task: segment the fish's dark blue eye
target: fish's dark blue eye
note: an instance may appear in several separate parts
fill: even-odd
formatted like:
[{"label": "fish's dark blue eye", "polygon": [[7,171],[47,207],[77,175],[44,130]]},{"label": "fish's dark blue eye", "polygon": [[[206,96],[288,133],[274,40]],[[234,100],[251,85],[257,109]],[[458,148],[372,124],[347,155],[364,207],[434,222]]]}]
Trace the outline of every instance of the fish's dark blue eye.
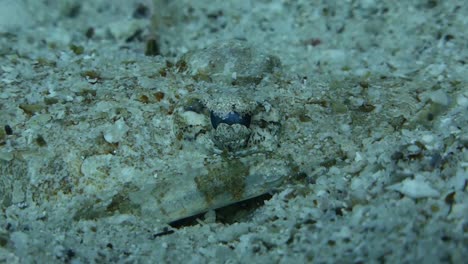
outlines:
[{"label": "fish's dark blue eye", "polygon": [[243,126],[249,127],[251,122],[251,116],[250,114],[246,114],[242,115],[236,112],[229,112],[225,117],[221,117],[212,111],[211,112],[210,117],[212,126],[216,129],[217,128],[219,124],[224,123],[229,125],[238,124],[245,125]]}]

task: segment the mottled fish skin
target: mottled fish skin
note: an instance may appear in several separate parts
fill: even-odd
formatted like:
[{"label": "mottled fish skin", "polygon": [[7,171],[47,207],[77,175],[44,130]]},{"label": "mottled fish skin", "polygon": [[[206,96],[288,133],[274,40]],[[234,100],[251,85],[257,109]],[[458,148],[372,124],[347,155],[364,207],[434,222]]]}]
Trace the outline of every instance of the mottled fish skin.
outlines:
[{"label": "mottled fish skin", "polygon": [[[200,168],[192,167],[181,176],[166,177],[156,184],[149,197],[153,206],[138,205],[143,217],[152,222],[156,218],[159,222],[167,223],[258,196],[266,193],[280,186],[291,172],[290,166],[281,156],[274,153],[274,146],[279,136],[279,112],[265,101],[261,102],[253,99],[254,87],[265,76],[273,72],[274,68],[280,65],[279,59],[265,54],[256,54],[254,49],[242,41],[229,41],[197,51],[190,52],[182,57],[188,66],[187,71],[195,75],[203,72],[210,82],[203,82],[203,88],[182,100],[174,115],[174,132],[191,151],[209,151],[213,157]],[[232,113],[249,119],[232,117]],[[229,79],[233,76],[237,76],[236,80]],[[213,123],[213,114],[217,122]]]},{"label": "mottled fish skin", "polygon": [[186,72],[191,75],[196,79],[216,83],[223,83],[244,86],[255,85],[261,82],[264,77],[274,72],[281,67],[281,60],[275,56],[264,53],[255,47],[247,43],[247,41],[233,39],[231,40],[225,40],[216,42],[208,47],[200,50],[190,51],[182,56],[179,64],[187,65]]},{"label": "mottled fish skin", "polygon": [[219,208],[234,203],[264,194],[281,185],[281,184],[290,172],[289,167],[282,160],[266,159],[265,155],[257,155],[239,159],[226,159],[225,161],[213,164],[207,166],[208,174],[195,171],[191,173],[190,179],[183,182],[174,182],[163,188],[173,188],[173,191],[162,190],[158,188],[154,189],[152,193],[156,206],[148,207],[140,207],[141,216],[146,220],[151,222],[156,220],[164,223],[168,223],[213,209]]}]

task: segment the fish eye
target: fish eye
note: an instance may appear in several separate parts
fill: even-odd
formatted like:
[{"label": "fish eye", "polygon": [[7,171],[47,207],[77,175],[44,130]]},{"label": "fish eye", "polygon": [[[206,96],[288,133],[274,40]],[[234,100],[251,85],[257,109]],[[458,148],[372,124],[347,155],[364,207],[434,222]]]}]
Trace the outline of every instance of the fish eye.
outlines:
[{"label": "fish eye", "polygon": [[228,125],[238,124],[243,125],[248,128],[249,128],[251,121],[251,115],[249,114],[243,114],[243,115],[237,112],[233,111],[229,112],[225,115],[221,116],[216,113],[212,111],[210,111],[210,117],[212,126],[216,129],[217,128],[219,124],[224,123]]}]

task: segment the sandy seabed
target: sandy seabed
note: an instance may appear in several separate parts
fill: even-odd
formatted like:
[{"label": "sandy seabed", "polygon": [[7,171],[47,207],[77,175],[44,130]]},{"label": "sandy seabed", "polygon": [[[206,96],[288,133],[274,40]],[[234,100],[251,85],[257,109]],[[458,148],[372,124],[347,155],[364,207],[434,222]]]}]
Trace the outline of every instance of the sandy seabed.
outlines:
[{"label": "sandy seabed", "polygon": [[[468,5],[462,0],[358,1],[263,0],[255,1],[162,1],[156,0],[76,1],[0,0],[0,263],[463,263],[468,257],[468,67]],[[222,108],[247,114],[218,116]],[[218,48],[232,41],[248,48]]]}]

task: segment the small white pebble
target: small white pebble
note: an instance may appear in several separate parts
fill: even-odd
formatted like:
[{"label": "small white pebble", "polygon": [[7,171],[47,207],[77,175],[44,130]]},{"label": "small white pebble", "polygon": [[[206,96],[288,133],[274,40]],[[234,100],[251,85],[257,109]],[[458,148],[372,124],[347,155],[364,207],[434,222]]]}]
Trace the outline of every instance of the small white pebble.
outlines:
[{"label": "small white pebble", "polygon": [[433,142],[434,138],[434,136],[429,134],[425,134],[427,135],[422,136],[422,141],[426,144],[431,144],[429,143]]},{"label": "small white pebble", "polygon": [[356,152],[355,159],[356,162],[362,161],[364,159],[360,152]]},{"label": "small white pebble", "polygon": [[434,189],[426,182],[422,179],[417,177],[414,179],[406,179],[402,182],[387,187],[386,189],[389,190],[397,191],[409,197],[414,199],[421,198],[436,197],[440,196],[440,193]]},{"label": "small white pebble", "polygon": [[442,90],[435,90],[437,91],[433,91],[430,95],[430,99],[434,102],[440,104],[444,106],[448,106],[450,102],[450,99],[446,93]]},{"label": "small white pebble", "polygon": [[458,105],[462,107],[467,107],[468,105],[468,98],[463,95],[459,95],[461,96],[458,96],[456,100],[457,100]]},{"label": "small white pebble", "polygon": [[112,143],[116,143],[122,140],[122,139],[125,135],[129,129],[129,127],[124,123],[126,122],[122,119],[118,119],[112,126],[108,127],[104,134],[104,138],[107,142]]}]

